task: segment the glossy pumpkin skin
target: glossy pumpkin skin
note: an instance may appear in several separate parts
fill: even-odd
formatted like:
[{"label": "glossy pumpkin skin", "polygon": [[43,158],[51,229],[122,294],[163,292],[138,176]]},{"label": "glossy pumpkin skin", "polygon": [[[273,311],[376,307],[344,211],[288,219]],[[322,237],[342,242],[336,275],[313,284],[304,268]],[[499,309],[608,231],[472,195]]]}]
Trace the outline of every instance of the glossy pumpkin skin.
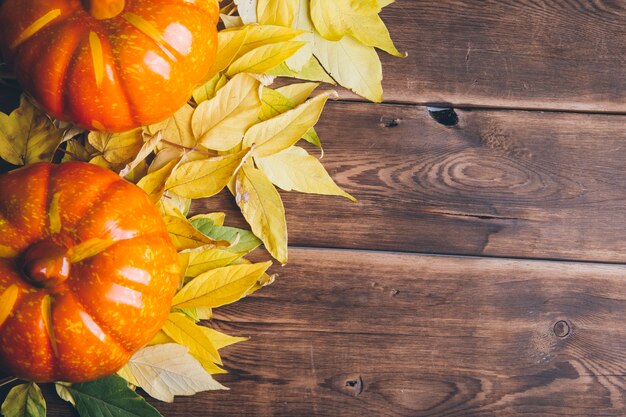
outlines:
[{"label": "glossy pumpkin skin", "polygon": [[[21,85],[48,113],[61,120],[70,121],[89,129],[111,132],[117,132],[161,121],[170,116],[188,100],[193,90],[206,76],[215,58],[219,9],[218,0],[5,0],[0,9],[0,39],[4,57],[13,68]],[[121,5],[123,11],[112,18],[98,19],[89,13],[86,4],[113,3]]]},{"label": "glossy pumpkin skin", "polygon": [[[0,369],[23,379],[39,382],[59,381],[78,382],[92,380],[117,372],[129,359],[132,354],[151,340],[166,321],[179,280],[178,258],[159,213],[142,190],[109,171],[86,163],[73,162],[59,165],[44,163],[32,165],[0,176],[0,303]],[[92,252],[78,249],[89,247],[94,241],[96,245]]]}]

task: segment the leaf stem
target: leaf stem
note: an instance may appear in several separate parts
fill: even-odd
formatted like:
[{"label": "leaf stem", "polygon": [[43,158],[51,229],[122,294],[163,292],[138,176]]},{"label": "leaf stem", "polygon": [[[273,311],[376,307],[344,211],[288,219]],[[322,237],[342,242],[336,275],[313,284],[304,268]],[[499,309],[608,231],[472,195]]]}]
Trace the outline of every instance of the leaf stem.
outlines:
[{"label": "leaf stem", "polygon": [[216,152],[207,151],[199,149],[194,147],[191,148],[163,139],[162,138],[161,142],[180,149],[191,152],[196,152],[204,155],[213,156],[218,156],[220,155]]},{"label": "leaf stem", "polygon": [[2,387],[10,384],[14,382],[19,380],[19,378],[13,377],[8,377],[10,378],[5,378],[1,380],[0,381],[0,387]]}]

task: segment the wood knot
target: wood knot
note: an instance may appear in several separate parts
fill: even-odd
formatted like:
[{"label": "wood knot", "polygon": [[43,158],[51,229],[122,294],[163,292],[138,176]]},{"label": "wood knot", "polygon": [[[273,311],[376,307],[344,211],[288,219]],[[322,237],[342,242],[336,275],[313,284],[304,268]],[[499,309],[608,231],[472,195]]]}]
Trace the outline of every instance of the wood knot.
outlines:
[{"label": "wood knot", "polygon": [[564,338],[568,336],[571,332],[571,330],[570,326],[568,322],[564,320],[561,320],[556,323],[555,324],[553,329],[556,336],[560,338]]},{"label": "wood knot", "polygon": [[438,123],[447,127],[452,127],[457,126],[459,122],[459,118],[453,107],[432,107],[428,106],[427,109],[430,116]]},{"label": "wood knot", "polygon": [[354,395],[354,396],[358,396],[363,392],[364,386],[363,381],[361,376],[356,377],[358,378],[347,380],[345,386],[349,388],[353,391]]},{"label": "wood knot", "polygon": [[386,128],[394,128],[398,126],[401,120],[402,119],[395,118],[381,117],[381,125]]}]

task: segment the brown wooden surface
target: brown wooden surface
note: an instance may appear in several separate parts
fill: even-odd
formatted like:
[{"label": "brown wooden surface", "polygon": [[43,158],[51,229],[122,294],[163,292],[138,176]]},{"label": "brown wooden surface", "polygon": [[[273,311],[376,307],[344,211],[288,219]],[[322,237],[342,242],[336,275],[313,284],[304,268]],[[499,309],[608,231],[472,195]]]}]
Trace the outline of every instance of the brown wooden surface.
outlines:
[{"label": "brown wooden surface", "polygon": [[[399,48],[411,54],[405,60],[383,57],[387,105],[372,105],[342,91],[343,101],[330,104],[318,129],[327,149],[323,161],[339,183],[361,200],[356,204],[336,198],[284,193],[292,246],[289,265],[273,269],[281,275],[274,285],[237,304],[217,310],[212,326],[252,340],[224,350],[224,360],[231,374],[217,377],[232,391],[200,394],[171,404],[154,403],[167,417],[226,416],[292,417],[463,416],[626,416],[626,298],[623,291],[626,278],[626,115],[596,113],[626,113],[624,73],[626,6],[622,1],[594,0],[398,0],[382,13]],[[447,102],[466,109],[458,110],[459,126],[445,127],[432,120],[423,104]],[[226,210],[229,224],[244,225],[231,198],[226,195],[194,204],[193,212]],[[72,411],[47,388],[50,416],[69,416]],[[0,106],[13,99],[3,94]]]},{"label": "brown wooden surface", "polygon": [[621,0],[398,0],[383,11],[383,17],[390,25],[390,31],[400,50],[409,52],[409,57],[403,60],[384,57],[385,100],[415,103],[448,102],[460,106],[477,106],[537,109],[563,109],[581,111],[626,112],[626,82],[624,61],[626,52],[626,6]]},{"label": "brown wooden surface", "polygon": [[[494,415],[573,416],[625,416],[626,329],[623,325],[626,303],[622,293],[626,266],[498,259],[391,254],[377,252],[292,248],[292,262],[282,269],[273,268],[282,275],[272,287],[251,298],[219,310],[212,326],[232,334],[252,337],[251,341],[226,349],[224,362],[231,375],[219,378],[232,389],[228,393],[218,392],[177,399],[174,404],[153,403],[167,416],[490,416]],[[67,408],[57,400],[51,405],[54,415],[67,414]],[[569,328],[569,334],[560,326],[563,321]]]},{"label": "brown wooden surface", "polygon": [[[616,231],[626,225],[626,116],[575,114],[568,113],[489,110],[458,111],[459,125],[453,128],[442,126],[432,119],[424,107],[340,102],[330,104],[317,129],[326,146],[323,162],[342,186],[360,200],[356,205],[336,198],[283,193],[288,216],[290,242],[295,245],[434,253],[626,262],[626,238]],[[192,211],[227,210],[229,221],[244,226],[244,222],[229,193],[220,198],[197,203]]]}]

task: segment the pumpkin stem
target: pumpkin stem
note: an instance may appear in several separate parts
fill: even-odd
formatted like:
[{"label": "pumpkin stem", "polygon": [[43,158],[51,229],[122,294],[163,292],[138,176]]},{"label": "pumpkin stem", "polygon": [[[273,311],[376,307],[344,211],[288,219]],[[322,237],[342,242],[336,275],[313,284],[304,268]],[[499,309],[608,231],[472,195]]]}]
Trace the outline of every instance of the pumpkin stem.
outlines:
[{"label": "pumpkin stem", "polygon": [[66,255],[67,251],[66,249],[48,241],[42,241],[33,245],[27,249],[22,258],[22,267],[27,280],[34,286],[42,288],[51,288],[60,284],[70,277],[70,261]]},{"label": "pumpkin stem", "polygon": [[125,5],[125,0],[81,0],[85,9],[90,14],[95,18],[99,20],[110,19],[115,17],[121,13],[124,9]]}]

